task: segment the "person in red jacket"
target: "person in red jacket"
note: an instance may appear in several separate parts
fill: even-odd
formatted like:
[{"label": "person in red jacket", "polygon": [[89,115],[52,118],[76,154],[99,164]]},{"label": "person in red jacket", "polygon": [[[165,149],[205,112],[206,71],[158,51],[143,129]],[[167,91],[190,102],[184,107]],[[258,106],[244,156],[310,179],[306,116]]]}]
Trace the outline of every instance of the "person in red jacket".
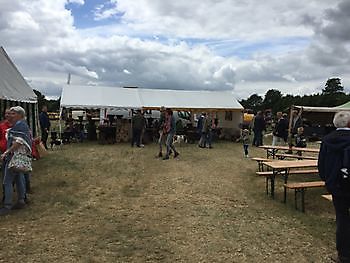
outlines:
[{"label": "person in red jacket", "polygon": [[0,121],[0,149],[1,153],[4,153],[6,151],[7,147],[7,143],[6,134],[8,129],[12,127],[12,125],[9,121],[10,116],[9,113],[10,113],[9,109],[6,109],[4,119],[1,123]]},{"label": "person in red jacket", "polygon": [[[10,118],[10,110],[8,109],[5,110],[4,120],[1,122],[0,123],[0,150],[1,154],[5,152],[7,148],[7,140],[6,136],[7,130],[11,128],[12,126],[12,125],[9,120]],[[2,167],[2,174],[1,179],[3,178],[4,172],[4,167]],[[4,186],[3,189],[3,196],[2,200],[4,200]],[[2,182],[4,181],[2,180],[1,180]]]}]

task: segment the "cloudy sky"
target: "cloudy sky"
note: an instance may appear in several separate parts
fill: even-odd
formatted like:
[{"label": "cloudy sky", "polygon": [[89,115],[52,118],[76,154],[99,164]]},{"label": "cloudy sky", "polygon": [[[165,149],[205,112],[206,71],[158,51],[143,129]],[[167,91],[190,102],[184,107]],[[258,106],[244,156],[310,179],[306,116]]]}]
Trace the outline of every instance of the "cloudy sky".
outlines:
[{"label": "cloudy sky", "polygon": [[32,87],[41,91],[49,97],[60,95],[61,88],[66,81],[68,72],[72,73],[72,84],[104,85],[113,86],[136,86],[150,88],[189,89],[204,89],[208,90],[233,89],[238,98],[244,98],[254,93],[264,94],[268,89],[274,88],[286,93],[301,94],[319,92],[329,77],[340,77],[345,87],[350,89],[350,0],[312,0],[306,1],[284,0],[176,0],[0,0],[0,41]]}]

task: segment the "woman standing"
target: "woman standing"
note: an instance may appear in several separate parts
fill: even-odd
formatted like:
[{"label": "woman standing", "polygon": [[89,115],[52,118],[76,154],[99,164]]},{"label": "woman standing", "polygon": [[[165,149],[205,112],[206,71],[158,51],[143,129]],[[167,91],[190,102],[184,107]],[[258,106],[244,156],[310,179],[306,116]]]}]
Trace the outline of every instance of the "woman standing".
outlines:
[{"label": "woman standing", "polygon": [[[5,215],[9,213],[11,209],[21,209],[25,207],[25,187],[24,172],[29,172],[31,169],[31,148],[32,142],[29,128],[25,120],[25,111],[21,106],[18,106],[10,108],[10,121],[13,126],[7,133],[7,149],[1,156],[5,166],[5,172],[3,182],[5,194],[4,207],[0,209],[0,215]],[[18,198],[17,203],[12,207],[13,182],[15,181]]]}]

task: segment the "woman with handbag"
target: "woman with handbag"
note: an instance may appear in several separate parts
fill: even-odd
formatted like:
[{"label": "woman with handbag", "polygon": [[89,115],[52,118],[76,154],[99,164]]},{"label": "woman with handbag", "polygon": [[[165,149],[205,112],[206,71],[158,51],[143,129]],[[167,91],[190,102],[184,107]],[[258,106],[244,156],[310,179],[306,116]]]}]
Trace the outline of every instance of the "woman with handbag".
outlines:
[{"label": "woman with handbag", "polygon": [[[25,111],[21,106],[18,106],[10,108],[10,121],[13,125],[7,134],[7,149],[1,156],[5,166],[5,172],[3,182],[5,194],[4,207],[0,209],[0,216],[8,214],[13,209],[21,209],[25,207],[25,186],[24,173],[31,172],[32,168],[31,163],[31,149],[32,141],[29,127],[25,120]],[[15,181],[18,198],[17,203],[12,207],[13,182]]]}]

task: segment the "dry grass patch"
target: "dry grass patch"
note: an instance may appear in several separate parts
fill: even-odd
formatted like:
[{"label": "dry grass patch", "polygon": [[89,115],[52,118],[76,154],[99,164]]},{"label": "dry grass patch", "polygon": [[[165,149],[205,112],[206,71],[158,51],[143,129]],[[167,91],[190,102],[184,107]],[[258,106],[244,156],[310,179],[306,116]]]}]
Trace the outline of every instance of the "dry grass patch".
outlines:
[{"label": "dry grass patch", "polygon": [[[270,200],[264,193],[265,181],[255,176],[256,163],[243,158],[241,144],[225,143],[216,144],[213,150],[200,149],[192,145],[179,148],[181,155],[179,160],[162,161],[155,158],[158,146],[152,145],[142,149],[132,148],[128,145],[103,146],[88,143],[71,145],[50,153],[48,157],[35,163],[35,173],[33,178],[34,194],[29,208],[0,219],[0,228],[2,235],[0,261],[15,262],[210,262],[329,262],[327,255],[332,255],[334,250],[334,216],[331,204],[321,198],[321,190],[307,192],[307,213],[303,214],[295,210],[291,199],[287,205],[282,204],[282,182],[277,182],[277,200]],[[251,156],[262,156],[263,152],[253,148]]]}]

